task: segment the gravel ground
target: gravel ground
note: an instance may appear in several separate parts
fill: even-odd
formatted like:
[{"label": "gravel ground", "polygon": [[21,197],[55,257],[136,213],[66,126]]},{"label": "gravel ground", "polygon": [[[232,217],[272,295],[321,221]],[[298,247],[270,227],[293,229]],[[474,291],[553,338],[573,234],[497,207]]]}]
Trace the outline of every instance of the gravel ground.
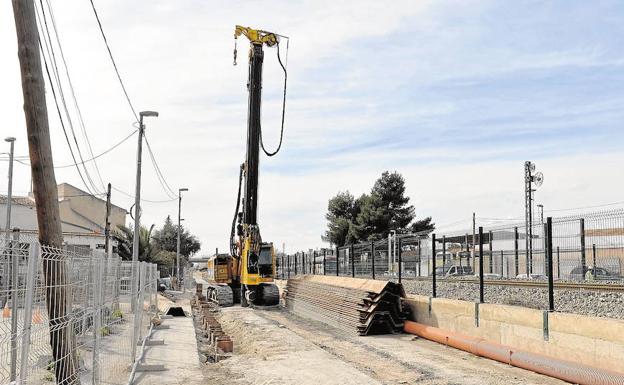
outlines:
[{"label": "gravel ground", "polygon": [[[604,292],[576,289],[555,289],[555,310],[562,312],[609,318],[624,319],[624,294],[620,292]],[[492,303],[514,305],[538,309],[548,309],[548,292],[546,288],[527,288],[504,286],[486,285],[484,294],[486,303]],[[470,283],[450,282],[443,282],[437,281],[437,297],[476,302],[479,298],[478,285]],[[402,281],[406,293],[429,296],[431,295],[431,281],[417,280],[407,280]]]},{"label": "gravel ground", "polygon": [[[483,358],[407,334],[360,337],[347,335],[324,324],[298,317],[284,310],[242,308],[236,306],[221,309],[217,316],[224,331],[234,339],[234,353],[232,357],[217,363],[206,363],[202,380],[207,384],[248,385],[398,385],[407,384],[430,385],[560,385],[564,382]],[[177,384],[187,384],[181,381]]]}]

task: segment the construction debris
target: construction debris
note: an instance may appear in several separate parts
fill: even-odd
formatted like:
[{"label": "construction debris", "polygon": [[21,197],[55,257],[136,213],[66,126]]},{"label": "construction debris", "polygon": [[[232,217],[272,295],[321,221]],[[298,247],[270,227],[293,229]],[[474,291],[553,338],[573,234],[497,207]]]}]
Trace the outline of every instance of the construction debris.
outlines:
[{"label": "construction debris", "polygon": [[361,335],[402,333],[403,323],[407,318],[409,310],[402,305],[401,298],[405,298],[405,293],[401,284],[388,281],[382,281],[330,276],[314,276],[302,276],[288,280],[286,291],[286,307],[293,313],[300,316],[322,322],[344,331]]}]

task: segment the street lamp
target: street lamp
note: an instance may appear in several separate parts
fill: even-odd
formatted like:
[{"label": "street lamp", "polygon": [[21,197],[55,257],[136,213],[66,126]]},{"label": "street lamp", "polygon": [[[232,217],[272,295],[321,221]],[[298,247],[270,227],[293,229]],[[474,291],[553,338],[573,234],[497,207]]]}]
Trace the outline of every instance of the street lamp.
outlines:
[{"label": "street lamp", "polygon": [[179,291],[180,279],[180,249],[181,237],[180,233],[181,227],[181,210],[182,192],[188,191],[188,188],[180,188],[179,191],[178,202],[179,200],[178,215],[177,240],[176,259],[176,279]]},{"label": "street lamp", "polygon": [[139,113],[140,119],[137,153],[137,167],[136,176],[135,199],[134,231],[133,240],[132,258],[131,281],[132,285],[131,290],[131,295],[133,299],[131,302],[133,313],[136,309],[136,303],[138,288],[138,271],[136,271],[138,267],[140,240],[140,210],[141,175],[142,143],[145,127],[143,120],[144,117],[158,117],[158,112],[152,111],[142,111]]},{"label": "street lamp", "polygon": [[[9,163],[8,185],[7,200],[6,219],[5,234],[5,248],[8,247],[9,242],[10,238],[11,216],[12,194],[13,161],[14,153],[14,143],[16,139],[13,137],[8,137],[4,140],[10,144]],[[5,293],[9,293],[9,279],[5,277],[4,281],[4,285],[3,289]],[[9,258],[7,253],[4,258],[5,260],[4,271],[7,272],[9,271]],[[5,299],[8,300],[8,295]],[[16,316],[12,318],[17,319]]]},{"label": "street lamp", "polygon": [[11,215],[12,193],[12,187],[13,169],[14,147],[14,143],[17,138],[11,137],[4,138],[6,142],[10,143],[9,164],[8,184],[7,201],[6,223],[6,227],[5,227],[7,239],[8,240],[11,223]]}]

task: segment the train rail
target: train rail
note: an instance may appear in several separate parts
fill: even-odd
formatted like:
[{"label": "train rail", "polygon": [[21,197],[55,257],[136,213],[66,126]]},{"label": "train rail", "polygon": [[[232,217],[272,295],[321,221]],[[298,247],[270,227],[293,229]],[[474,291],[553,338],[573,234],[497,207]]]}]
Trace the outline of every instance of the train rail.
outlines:
[{"label": "train rail", "polygon": [[[624,292],[624,283],[599,283],[595,282],[591,283],[583,282],[560,282],[554,281],[554,289],[562,289],[585,290],[612,292]],[[515,280],[493,279],[484,279],[484,285],[497,286],[526,287],[533,288],[548,288],[548,282],[544,280]],[[437,283],[460,283],[477,284],[479,283],[478,279],[444,279],[438,278]],[[403,278],[403,280],[410,280],[431,281],[430,277],[421,277],[417,278]]]}]

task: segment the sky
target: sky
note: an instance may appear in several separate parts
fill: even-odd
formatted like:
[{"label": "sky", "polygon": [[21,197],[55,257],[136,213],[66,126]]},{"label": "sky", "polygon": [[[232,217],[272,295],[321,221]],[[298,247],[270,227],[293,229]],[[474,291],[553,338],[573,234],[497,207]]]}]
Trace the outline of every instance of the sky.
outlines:
[{"label": "sky", "polygon": [[[617,1],[395,1],[390,4],[377,1],[150,1],[94,0],[126,88],[137,110],[157,110],[161,116],[146,120],[146,135],[164,177],[173,191],[186,186],[182,204],[183,224],[202,241],[202,254],[227,249],[231,221],[234,213],[239,165],[244,161],[247,111],[247,41],[238,39],[238,65],[233,67],[234,25],[239,24],[290,36],[288,52],[280,51],[288,66],[288,88],[283,148],[277,156],[260,160],[259,222],[263,238],[291,252],[322,246],[328,198],[347,189],[356,196],[368,191],[384,170],[398,171],[405,177],[407,192],[419,218],[431,215],[440,230],[470,226],[473,211],[481,224],[524,216],[524,161],[531,159],[546,178],[534,197],[551,216],[575,211],[549,211],[618,203],[603,208],[622,207],[624,184],[624,54],[621,49],[624,32],[624,3]],[[133,117],[116,77],[88,0],[47,0],[52,8],[67,65],[93,154],[100,154],[135,130]],[[0,3],[0,92],[1,136],[16,136],[16,156],[28,155],[14,21],[10,2]],[[262,124],[265,145],[271,150],[278,144],[283,78],[274,49],[266,48],[264,64]],[[102,180],[131,195],[135,187],[136,140],[136,135],[97,161]],[[48,87],[48,108],[55,166],[73,163]],[[144,152],[142,197],[149,200],[168,200],[148,156]],[[143,223],[161,225],[167,215],[178,216],[176,199],[162,203],[143,202]],[[30,189],[30,167],[15,164],[14,194],[25,195]],[[87,159],[87,144],[78,123],[65,78],[64,87],[78,142]],[[56,168],[56,180],[84,188],[75,168]],[[129,210],[134,199],[113,190],[113,203]],[[0,155],[0,174],[7,175],[6,155]],[[88,170],[103,191],[92,163]],[[0,152],[8,152],[8,145],[2,141]]]}]

